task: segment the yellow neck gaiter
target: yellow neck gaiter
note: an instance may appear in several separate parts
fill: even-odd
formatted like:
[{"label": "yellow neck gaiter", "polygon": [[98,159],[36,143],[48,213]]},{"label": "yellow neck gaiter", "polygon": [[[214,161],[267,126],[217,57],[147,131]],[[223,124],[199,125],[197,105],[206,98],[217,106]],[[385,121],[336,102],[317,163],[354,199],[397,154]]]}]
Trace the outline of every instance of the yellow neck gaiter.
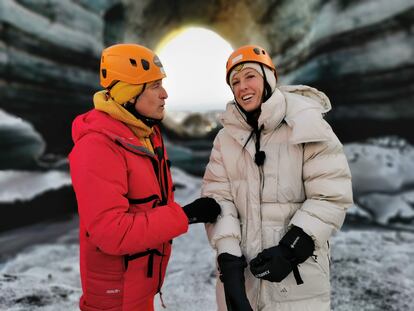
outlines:
[{"label": "yellow neck gaiter", "polygon": [[[150,152],[154,153],[152,145],[149,136],[153,133],[153,129],[144,124],[141,120],[138,119],[129,112],[122,106],[107,95],[107,91],[103,90],[98,92],[94,94],[93,100],[95,108],[100,111],[108,113],[111,117],[124,123],[132,130],[135,135],[140,141]],[[133,95],[135,96],[130,97],[127,101],[137,95]]]}]

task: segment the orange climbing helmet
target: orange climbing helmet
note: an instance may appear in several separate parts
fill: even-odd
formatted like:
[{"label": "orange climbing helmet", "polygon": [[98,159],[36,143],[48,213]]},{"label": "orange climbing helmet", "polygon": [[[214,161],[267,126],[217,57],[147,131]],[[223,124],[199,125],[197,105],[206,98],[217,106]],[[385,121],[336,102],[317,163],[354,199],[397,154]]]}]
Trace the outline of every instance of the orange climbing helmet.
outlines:
[{"label": "orange climbing helmet", "polygon": [[115,81],[122,81],[131,84],[142,84],[161,79],[166,77],[166,75],[162,65],[157,55],[149,49],[143,46],[136,44],[117,44],[104,49],[102,52],[100,68],[100,83],[105,88],[111,87]]},{"label": "orange climbing helmet", "polygon": [[275,67],[268,53],[261,47],[257,45],[245,45],[235,50],[230,56],[227,61],[226,66],[226,82],[230,85],[229,77],[232,69],[241,63],[250,62],[254,62],[259,63],[265,65],[271,69],[274,73],[277,81],[277,75]]}]

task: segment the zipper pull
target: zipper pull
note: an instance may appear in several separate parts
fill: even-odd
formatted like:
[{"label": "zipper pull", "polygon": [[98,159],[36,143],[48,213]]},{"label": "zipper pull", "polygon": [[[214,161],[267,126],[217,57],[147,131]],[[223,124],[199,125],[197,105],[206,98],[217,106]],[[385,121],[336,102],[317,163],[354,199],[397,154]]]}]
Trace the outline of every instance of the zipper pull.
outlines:
[{"label": "zipper pull", "polygon": [[162,293],[160,289],[159,294],[160,299],[161,303],[161,305],[165,310],[167,308],[165,304],[164,303],[162,296]]}]

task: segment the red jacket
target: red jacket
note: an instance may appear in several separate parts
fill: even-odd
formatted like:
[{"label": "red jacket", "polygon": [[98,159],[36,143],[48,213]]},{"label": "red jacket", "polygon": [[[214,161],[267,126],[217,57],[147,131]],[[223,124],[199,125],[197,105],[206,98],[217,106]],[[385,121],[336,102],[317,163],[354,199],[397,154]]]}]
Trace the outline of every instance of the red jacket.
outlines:
[{"label": "red jacket", "polygon": [[73,138],[75,145],[69,157],[72,180],[77,199],[80,219],[80,263],[83,294],[80,301],[80,309],[87,311],[105,310],[116,311],[153,311],[153,297],[161,288],[171,251],[171,240],[188,230],[188,220],[181,207],[174,202],[172,178],[167,163],[167,156],[159,129],[155,128],[151,139],[156,156],[148,151],[126,125],[103,112],[93,110],[76,118],[73,124]]}]

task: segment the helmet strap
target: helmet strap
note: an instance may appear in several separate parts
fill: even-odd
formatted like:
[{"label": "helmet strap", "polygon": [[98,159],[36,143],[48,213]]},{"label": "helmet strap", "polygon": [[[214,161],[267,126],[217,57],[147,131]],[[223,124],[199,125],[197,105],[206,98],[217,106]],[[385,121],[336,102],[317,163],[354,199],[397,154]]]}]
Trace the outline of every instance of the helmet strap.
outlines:
[{"label": "helmet strap", "polygon": [[110,94],[111,89],[120,81],[118,80],[114,80],[106,89],[106,96],[107,98],[111,98],[113,101],[114,99]]},{"label": "helmet strap", "polygon": [[267,80],[265,72],[263,66],[263,64],[259,63],[261,69],[264,81],[264,89],[262,97],[262,103],[268,100],[271,96],[272,92],[271,87]]}]

